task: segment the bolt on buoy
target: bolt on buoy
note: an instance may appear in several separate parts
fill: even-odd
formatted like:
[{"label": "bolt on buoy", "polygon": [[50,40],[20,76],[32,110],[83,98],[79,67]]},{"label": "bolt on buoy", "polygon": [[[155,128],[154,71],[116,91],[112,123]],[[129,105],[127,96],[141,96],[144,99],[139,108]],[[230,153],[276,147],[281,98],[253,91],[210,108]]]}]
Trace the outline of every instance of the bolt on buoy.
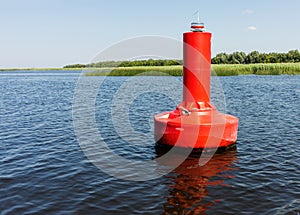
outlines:
[{"label": "bolt on buoy", "polygon": [[198,13],[198,21],[191,24],[191,31],[183,34],[183,101],[177,106],[175,110],[162,113],[154,116],[155,141],[160,144],[189,148],[213,148],[226,147],[230,146],[236,142],[237,138],[238,122],[238,118],[227,114],[220,113],[210,101],[210,87],[211,65],[211,40],[212,34],[205,31],[204,23],[200,22]]}]

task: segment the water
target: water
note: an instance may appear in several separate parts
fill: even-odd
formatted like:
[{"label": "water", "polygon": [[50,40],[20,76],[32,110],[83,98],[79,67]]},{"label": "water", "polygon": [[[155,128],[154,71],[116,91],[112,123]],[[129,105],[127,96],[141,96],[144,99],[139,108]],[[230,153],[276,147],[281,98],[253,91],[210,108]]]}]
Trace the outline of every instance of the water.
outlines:
[{"label": "water", "polygon": [[[144,182],[128,181],[115,178],[94,166],[85,156],[74,133],[72,114],[72,101],[79,73],[62,74],[55,71],[45,72],[27,71],[22,73],[18,72],[0,73],[0,214],[7,214],[162,214],[300,214],[300,147],[299,118],[300,76],[253,76],[219,77],[226,97],[227,112],[240,118],[237,150],[215,155],[205,166],[199,167],[197,158],[191,157],[176,169],[165,176]],[[110,116],[112,100],[126,77],[111,77],[106,79],[97,98],[96,123],[101,134],[115,152],[127,158],[142,160],[148,160],[159,156],[152,140],[137,145],[130,145],[120,138],[114,129]],[[134,100],[128,111],[131,124],[137,132],[149,133],[151,129],[150,117],[155,113],[173,109],[177,103],[166,95],[154,93],[144,93]],[[140,77],[140,84],[154,82],[155,77]],[[153,84],[158,91],[164,91],[168,86]],[[90,77],[87,83],[93,83],[97,78]],[[167,93],[180,93],[180,88]],[[160,77],[164,83],[167,77]]]}]

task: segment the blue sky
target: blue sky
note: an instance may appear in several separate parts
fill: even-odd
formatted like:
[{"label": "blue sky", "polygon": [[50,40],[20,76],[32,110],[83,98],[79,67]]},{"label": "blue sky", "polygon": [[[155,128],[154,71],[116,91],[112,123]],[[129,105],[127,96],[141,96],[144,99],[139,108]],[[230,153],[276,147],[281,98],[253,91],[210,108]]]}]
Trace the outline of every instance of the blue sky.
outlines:
[{"label": "blue sky", "polygon": [[199,10],[201,18],[205,23],[207,30],[213,33],[213,55],[222,52],[244,51],[248,53],[253,50],[257,50],[261,52],[286,52],[292,49],[300,49],[300,30],[299,26],[300,14],[300,0],[292,0],[281,1],[273,0],[229,0],[225,1],[217,0],[204,1],[200,0],[173,1],[167,0],[153,0],[149,1],[137,0],[42,0],[7,0],[0,2],[0,68],[35,67],[61,67],[67,64],[78,63],[88,63],[102,50],[124,39],[146,35],[159,35],[173,38],[182,41],[182,33],[189,30],[190,22],[196,19],[195,11]]}]

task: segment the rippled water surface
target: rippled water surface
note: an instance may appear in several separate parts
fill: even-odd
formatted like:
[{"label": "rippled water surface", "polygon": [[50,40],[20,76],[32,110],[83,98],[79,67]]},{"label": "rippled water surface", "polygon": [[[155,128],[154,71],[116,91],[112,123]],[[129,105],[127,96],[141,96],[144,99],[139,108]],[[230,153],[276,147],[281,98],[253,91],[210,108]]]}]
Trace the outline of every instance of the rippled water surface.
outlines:
[{"label": "rippled water surface", "polygon": [[[225,95],[227,112],[239,118],[239,128],[237,150],[217,154],[204,166],[198,166],[198,158],[190,157],[178,167],[165,176],[146,181],[136,181],[124,180],[113,177],[93,165],[83,152],[74,131],[72,113],[73,98],[78,78],[77,72],[67,74],[54,71],[46,72],[0,72],[0,214],[155,214],[300,214],[300,133],[299,118],[300,76],[251,76],[219,77]],[[108,77],[104,81],[97,94],[95,116],[97,129],[109,147],[123,157],[138,160],[150,160],[156,158],[160,153],[153,140],[144,139],[133,145],[127,142],[117,133],[111,118],[112,113],[111,108],[114,104],[113,100],[121,86],[128,77]],[[139,77],[139,84],[145,87],[145,92],[134,98],[127,112],[130,124],[136,132],[151,135],[151,118],[156,113],[173,109],[179,100],[174,101],[169,97],[181,95],[181,89],[176,85],[167,84],[170,77]],[[86,77],[86,83],[92,86],[99,77]],[[116,119],[120,127],[126,127],[126,120]],[[156,92],[149,92],[149,83]],[[129,139],[136,140],[130,134]],[[212,96],[219,94],[213,91]]]}]

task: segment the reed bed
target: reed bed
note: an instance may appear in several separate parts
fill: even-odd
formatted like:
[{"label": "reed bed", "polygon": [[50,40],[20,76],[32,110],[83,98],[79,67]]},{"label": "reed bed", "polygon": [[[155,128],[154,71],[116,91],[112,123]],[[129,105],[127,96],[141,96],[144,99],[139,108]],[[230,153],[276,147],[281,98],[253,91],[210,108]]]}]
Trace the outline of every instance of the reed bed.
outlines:
[{"label": "reed bed", "polygon": [[[212,65],[212,75],[223,76],[250,75],[248,74],[261,75],[300,75],[300,63],[271,63],[269,64],[216,64]],[[106,68],[101,68],[95,69],[93,68],[84,70],[86,71],[85,75],[90,76],[133,76],[137,75],[148,76],[168,76],[166,75],[175,76],[182,76],[182,66],[148,66],[128,67]]]}]

